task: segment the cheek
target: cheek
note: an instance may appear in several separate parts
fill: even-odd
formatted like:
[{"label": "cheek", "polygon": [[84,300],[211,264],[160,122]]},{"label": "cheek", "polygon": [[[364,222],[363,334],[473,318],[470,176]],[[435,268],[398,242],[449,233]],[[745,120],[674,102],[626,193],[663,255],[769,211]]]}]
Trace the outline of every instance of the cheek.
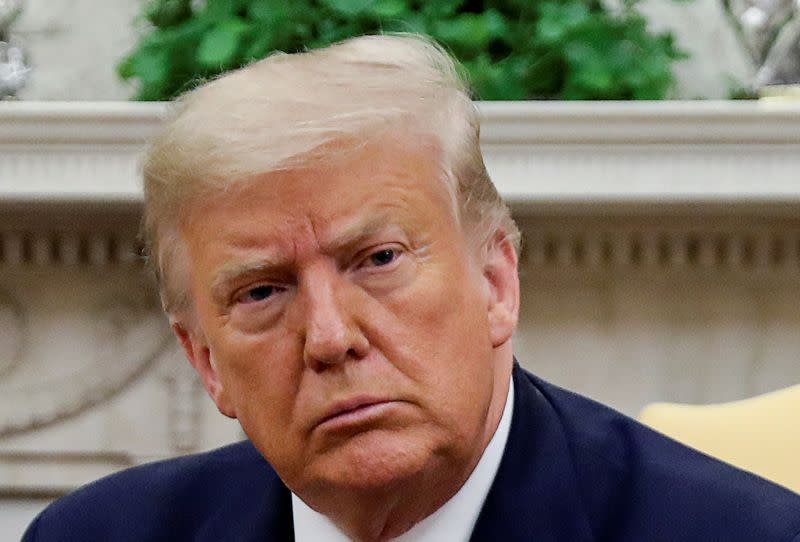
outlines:
[{"label": "cheek", "polygon": [[239,420],[247,432],[254,430],[247,425],[257,425],[257,431],[269,431],[278,430],[290,420],[300,376],[298,364],[294,362],[297,354],[286,336],[280,337],[273,333],[257,335],[234,333],[223,342],[218,343],[218,366],[223,386],[236,407]]},{"label": "cheek", "polygon": [[304,453],[306,448],[303,434],[297,431],[297,399],[299,392],[301,370],[292,349],[283,341],[265,336],[258,340],[248,335],[237,342],[236,348],[227,350],[230,362],[226,376],[229,392],[236,407],[238,421],[248,438],[268,461],[284,476],[293,478],[302,470]]},{"label": "cheek", "polygon": [[421,272],[411,287],[394,294],[381,305],[384,318],[371,317],[371,329],[378,338],[376,345],[399,370],[425,388],[427,394],[445,405],[461,400],[452,393],[453,388],[469,390],[486,384],[485,375],[491,373],[491,346],[485,300],[479,284],[466,267],[453,265],[431,266]]},{"label": "cheek", "polygon": [[456,265],[440,267],[420,279],[414,290],[403,301],[409,313],[415,315],[409,324],[416,328],[418,333],[432,337],[439,348],[451,347],[457,350],[464,350],[470,344],[479,343],[484,339],[486,318],[485,304],[478,284],[470,274],[467,268]]},{"label": "cheek", "polygon": [[429,303],[423,304],[425,311],[420,320],[419,333],[427,337],[431,354],[425,361],[429,365],[426,369],[436,396],[443,408],[466,422],[467,413],[476,412],[475,405],[489,402],[491,393],[492,363],[493,350],[488,326],[487,307],[480,284],[467,268],[460,268],[457,272],[448,274],[443,277],[444,286],[429,293]]}]

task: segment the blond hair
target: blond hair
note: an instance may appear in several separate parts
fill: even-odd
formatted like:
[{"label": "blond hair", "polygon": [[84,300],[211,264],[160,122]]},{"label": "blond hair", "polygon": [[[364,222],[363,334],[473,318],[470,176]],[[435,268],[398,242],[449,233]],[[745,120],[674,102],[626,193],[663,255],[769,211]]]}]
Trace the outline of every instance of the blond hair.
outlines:
[{"label": "blond hair", "polygon": [[475,107],[452,59],[432,41],[412,34],[356,37],[322,49],[290,55],[279,53],[213,80],[177,99],[170,119],[147,148],[143,164],[145,209],[142,232],[148,263],[157,278],[165,311],[175,316],[190,306],[184,273],[175,272],[182,248],[177,231],[180,214],[191,201],[267,173],[306,167],[333,159],[334,154],[348,148],[340,142],[364,143],[391,131],[409,132],[415,136],[432,136],[438,147],[443,175],[453,199],[456,215],[462,226],[479,233],[484,243],[500,229],[519,247],[519,231],[486,172],[479,146],[479,124]]}]

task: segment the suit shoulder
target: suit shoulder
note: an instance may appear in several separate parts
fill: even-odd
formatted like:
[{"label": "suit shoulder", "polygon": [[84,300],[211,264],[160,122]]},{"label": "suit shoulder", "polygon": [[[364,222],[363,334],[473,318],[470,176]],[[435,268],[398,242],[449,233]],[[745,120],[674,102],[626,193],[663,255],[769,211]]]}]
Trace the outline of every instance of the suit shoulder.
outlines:
[{"label": "suit shoulder", "polygon": [[86,485],[54,502],[37,517],[23,540],[49,540],[45,533],[58,533],[58,540],[101,540],[110,533],[124,533],[116,540],[155,540],[161,538],[153,533],[169,524],[171,533],[181,532],[182,525],[194,529],[202,524],[203,518],[211,516],[220,503],[232,498],[262,491],[265,485],[280,483],[277,476],[253,446],[246,441],[208,452],[164,460],[127,469]]},{"label": "suit shoulder", "polygon": [[613,528],[619,530],[630,529],[635,536],[608,539],[661,539],[656,532],[647,532],[648,528],[671,533],[671,540],[781,541],[800,542],[800,510],[800,495],[685,446],[604,405],[542,381],[527,373],[529,381],[546,399],[558,416],[572,454],[572,460],[586,509],[598,532],[607,532],[611,527],[609,518],[613,515]]},{"label": "suit shoulder", "polygon": [[125,499],[136,499],[151,495],[160,497],[163,493],[179,494],[199,488],[225,484],[238,474],[260,470],[271,473],[271,468],[250,443],[244,441],[210,451],[157,461],[129,468],[92,482],[59,500],[56,504],[63,503],[67,505],[73,500],[93,499],[98,496],[113,496]]}]

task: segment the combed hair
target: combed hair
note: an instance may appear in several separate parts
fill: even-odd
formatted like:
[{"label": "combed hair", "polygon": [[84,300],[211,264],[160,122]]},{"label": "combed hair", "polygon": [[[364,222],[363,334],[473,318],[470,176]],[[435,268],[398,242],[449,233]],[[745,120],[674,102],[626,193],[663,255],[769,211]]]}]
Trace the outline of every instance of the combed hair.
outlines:
[{"label": "combed hair", "polygon": [[265,174],[322,164],[390,133],[430,138],[436,142],[442,176],[452,197],[456,216],[465,231],[478,234],[484,244],[501,229],[519,250],[519,231],[486,172],[479,146],[479,124],[477,113],[453,60],[439,46],[424,37],[403,34],[358,37],[321,49],[295,54],[278,53],[220,77],[183,95],[174,102],[168,119],[148,147],[143,162],[145,208],[142,233],[148,265],[157,278],[165,311],[174,316],[190,307],[178,225],[182,212],[194,199],[206,197]]}]

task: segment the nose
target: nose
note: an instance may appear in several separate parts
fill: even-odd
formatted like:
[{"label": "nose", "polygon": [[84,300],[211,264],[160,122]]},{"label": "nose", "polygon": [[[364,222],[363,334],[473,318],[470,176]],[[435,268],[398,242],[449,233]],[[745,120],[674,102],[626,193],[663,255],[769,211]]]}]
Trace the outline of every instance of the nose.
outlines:
[{"label": "nose", "polygon": [[305,332],[303,349],[304,363],[313,370],[320,371],[348,360],[357,360],[366,356],[369,348],[368,340],[354,318],[357,309],[352,302],[348,303],[345,298],[348,286],[338,279],[334,271],[314,274],[305,281],[302,287],[305,291],[302,295],[305,299]]}]

